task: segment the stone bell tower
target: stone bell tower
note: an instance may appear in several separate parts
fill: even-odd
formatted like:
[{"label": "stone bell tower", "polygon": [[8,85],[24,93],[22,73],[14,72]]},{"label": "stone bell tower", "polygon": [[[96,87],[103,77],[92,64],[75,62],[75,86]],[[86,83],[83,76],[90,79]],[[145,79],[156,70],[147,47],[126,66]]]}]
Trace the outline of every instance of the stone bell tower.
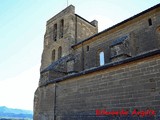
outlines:
[{"label": "stone bell tower", "polygon": [[[48,74],[50,74],[51,73],[43,74],[45,73],[52,70],[52,73],[54,68],[54,72],[57,71],[61,74],[57,76],[58,73],[56,73],[56,77],[55,75],[54,78],[59,77],[64,74],[64,73],[67,74],[67,65],[68,67],[72,66],[71,70],[72,68],[73,70],[74,62],[73,58],[74,54],[74,51],[71,46],[95,34],[98,32],[98,22],[95,20],[89,22],[80,16],[76,14],[75,13],[75,7],[72,5],[71,5],[47,21],[46,30],[44,37],[44,47],[42,55],[41,66],[41,78],[43,77],[43,79],[45,78],[50,79],[49,77],[47,78]],[[69,56],[70,55],[69,59],[65,57]],[[69,60],[73,59],[72,60],[70,63],[69,61]],[[68,65],[66,63],[68,60]],[[53,76],[54,75],[49,75],[49,76]],[[71,56],[71,54],[72,55],[72,59]],[[40,80],[41,81],[42,79],[40,79]],[[55,69],[56,67],[56,71]]]},{"label": "stone bell tower", "polygon": [[68,7],[53,17],[49,20],[47,22],[46,28],[46,32],[44,36],[44,48],[42,56],[41,66],[41,70],[42,70],[47,67],[54,61],[55,61],[64,56],[68,55],[71,51],[70,47],[73,43],[74,44],[75,33],[74,30],[74,16],[75,10],[74,6],[70,6]]}]

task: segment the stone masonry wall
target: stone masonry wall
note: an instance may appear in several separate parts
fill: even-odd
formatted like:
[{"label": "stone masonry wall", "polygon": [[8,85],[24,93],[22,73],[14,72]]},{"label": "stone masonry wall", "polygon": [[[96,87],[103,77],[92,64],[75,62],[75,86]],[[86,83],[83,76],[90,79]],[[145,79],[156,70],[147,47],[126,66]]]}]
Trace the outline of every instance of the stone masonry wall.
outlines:
[{"label": "stone masonry wall", "polygon": [[55,103],[54,105],[55,101],[55,86],[56,85],[52,84],[46,87],[38,88],[35,93],[34,104],[34,120],[54,120],[54,115]]},{"label": "stone masonry wall", "polygon": [[76,14],[76,22],[77,26],[76,24],[77,34],[76,43],[80,42],[85,39],[97,33],[98,33],[98,26],[95,26],[90,23],[87,22],[78,16]]},{"label": "stone masonry wall", "polygon": [[[36,104],[39,104],[41,106],[36,106],[36,112],[34,120],[41,120],[44,115],[49,115],[49,117],[53,117],[55,112],[55,119],[51,120],[103,120],[108,117],[111,119],[115,119],[119,116],[96,116],[96,109],[101,109],[99,110],[105,109],[108,111],[115,110],[113,111],[119,110],[123,110],[121,109],[132,111],[136,109],[139,111],[149,109],[155,110],[157,119],[158,119],[159,110],[160,106],[160,54],[156,55],[134,61],[128,63],[122,64],[112,67],[105,68],[105,69],[75,77],[64,80],[57,83],[54,83],[44,87],[40,87],[36,93],[36,97],[38,94],[38,98],[36,98]],[[55,89],[54,86],[56,86],[56,103],[54,100]],[[52,119],[46,118],[44,120],[50,120]],[[55,111],[52,110],[55,105]],[[153,117],[148,119],[154,119]],[[38,119],[38,114],[40,118]],[[137,117],[140,119],[141,117]]]},{"label": "stone masonry wall", "polygon": [[[102,33],[94,37],[83,43],[83,45],[75,46],[75,54],[83,54],[83,56],[79,57],[79,61],[78,58],[75,64],[76,67],[74,68],[78,71],[83,66],[82,63],[82,61],[84,65],[84,69],[88,69],[94,67],[99,66],[98,57],[99,59],[98,53],[99,51],[103,51],[104,53],[105,63],[107,63],[111,62],[111,51],[110,46],[112,43],[114,41],[125,36],[128,36],[128,39],[130,51],[132,57],[138,54],[154,49],[160,48],[160,8],[156,9],[158,10],[154,10],[147,13],[138,17],[119,26],[115,28]],[[149,25],[148,20],[151,19],[152,21],[152,25]],[[87,52],[87,47],[89,47],[89,49]]]}]

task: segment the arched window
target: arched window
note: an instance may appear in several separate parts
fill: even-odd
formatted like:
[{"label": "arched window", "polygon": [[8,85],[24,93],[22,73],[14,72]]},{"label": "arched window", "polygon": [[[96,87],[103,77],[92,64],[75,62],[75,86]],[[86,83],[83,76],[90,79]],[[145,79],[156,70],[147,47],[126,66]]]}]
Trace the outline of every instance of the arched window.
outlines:
[{"label": "arched window", "polygon": [[63,38],[64,28],[64,21],[63,18],[60,22],[60,27],[59,38]]},{"label": "arched window", "polygon": [[55,61],[55,50],[53,50],[52,53],[52,61]]},{"label": "arched window", "polygon": [[53,40],[56,41],[57,39],[57,24],[54,24],[53,35]]},{"label": "arched window", "polygon": [[99,53],[99,62],[100,66],[104,65],[104,52],[102,51],[100,52]]},{"label": "arched window", "polygon": [[62,57],[62,48],[61,45],[58,49],[58,59]]}]

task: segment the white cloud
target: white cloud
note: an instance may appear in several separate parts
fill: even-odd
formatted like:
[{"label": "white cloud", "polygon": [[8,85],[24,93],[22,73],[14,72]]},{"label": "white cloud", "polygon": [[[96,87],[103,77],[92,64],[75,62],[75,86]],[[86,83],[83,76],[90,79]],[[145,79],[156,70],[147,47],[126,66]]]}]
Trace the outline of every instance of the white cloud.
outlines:
[{"label": "white cloud", "polygon": [[37,87],[38,87],[39,75],[39,69],[40,65],[37,65],[21,73],[17,76],[1,81],[0,82],[0,106],[5,106],[13,108],[17,108],[26,109],[32,110],[33,108],[33,103],[34,93]]}]

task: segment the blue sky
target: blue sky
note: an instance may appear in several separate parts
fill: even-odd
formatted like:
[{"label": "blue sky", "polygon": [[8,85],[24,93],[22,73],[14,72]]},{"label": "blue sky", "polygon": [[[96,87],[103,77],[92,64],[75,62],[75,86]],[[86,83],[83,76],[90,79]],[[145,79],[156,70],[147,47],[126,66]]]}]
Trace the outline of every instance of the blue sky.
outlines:
[{"label": "blue sky", "polygon": [[[43,46],[43,37],[44,37],[46,21],[59,12],[64,9],[67,5],[67,0],[0,0],[0,55],[0,106],[9,106],[7,107],[26,109],[33,110],[33,102],[34,92],[38,86],[39,76],[39,71]],[[76,9],[76,13],[91,22],[94,19],[98,20],[99,24],[99,31],[107,28],[132,16],[153,6],[159,3],[159,0],[68,0],[69,4],[74,5]]]}]

